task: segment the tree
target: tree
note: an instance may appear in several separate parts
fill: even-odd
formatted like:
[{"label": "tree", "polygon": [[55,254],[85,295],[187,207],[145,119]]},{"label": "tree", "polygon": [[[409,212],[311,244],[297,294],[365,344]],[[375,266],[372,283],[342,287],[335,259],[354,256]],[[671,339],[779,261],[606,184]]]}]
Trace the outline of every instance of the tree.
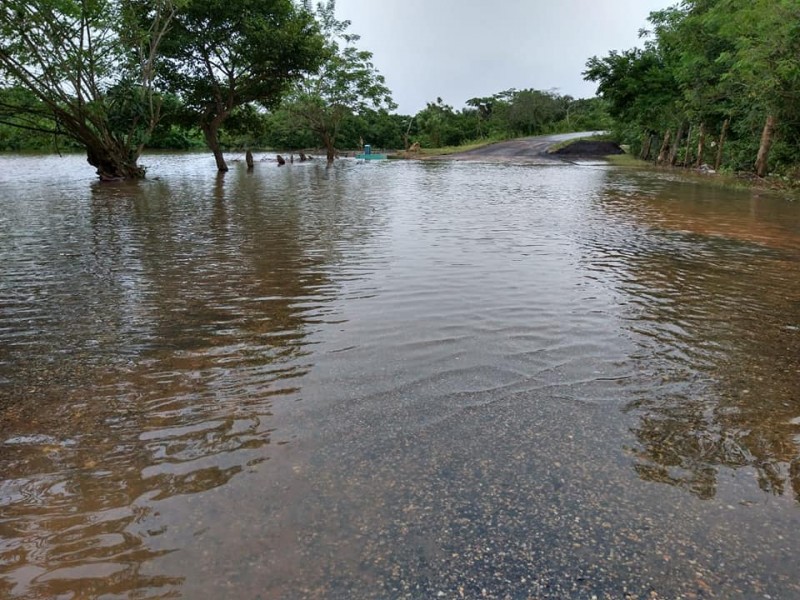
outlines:
[{"label": "tree", "polygon": [[441,97],[437,97],[436,102],[428,102],[425,108],[418,113],[415,118],[418,125],[418,130],[422,138],[423,145],[434,147],[457,145],[466,140],[467,136],[461,126],[462,121],[469,127],[470,123],[474,124],[474,120],[468,113],[462,116],[455,111],[452,106],[445,104]]},{"label": "tree", "polygon": [[299,8],[290,0],[187,0],[187,5],[178,15],[164,42],[165,67],[163,77],[169,88],[183,98],[187,114],[202,131],[220,172],[228,170],[222,151],[219,135],[221,127],[237,108],[256,102],[268,108],[276,105],[294,81],[307,71],[316,69],[322,56],[323,43],[312,15],[305,8]]},{"label": "tree", "polygon": [[762,108],[762,126],[758,152],[754,165],[757,175],[763,177],[767,174],[769,157],[780,122],[789,116],[796,117],[796,109],[800,96],[800,7],[795,0],[736,0],[737,10],[732,14],[726,32],[736,46],[735,59],[730,70],[730,76],[740,82],[743,99]]},{"label": "tree", "polygon": [[35,121],[45,130],[66,135],[86,148],[88,162],[95,167],[101,179],[141,178],[145,172],[137,163],[145,142],[160,118],[160,99],[154,85],[158,49],[176,11],[175,0],[40,0],[4,0],[0,12],[0,86],[5,87],[17,86],[30,92],[38,102],[19,96],[21,102],[14,104],[13,97],[6,95],[5,109],[16,113],[16,124]]},{"label": "tree", "polygon": [[492,118],[494,106],[498,100],[494,97],[475,97],[467,100],[465,104],[474,109],[476,118],[478,138],[482,138],[485,134],[486,124]]},{"label": "tree", "polygon": [[337,21],[335,14],[335,0],[330,0],[317,6],[317,17],[322,31],[326,38],[325,59],[317,71],[298,82],[288,109],[298,118],[305,122],[325,148],[328,162],[333,162],[336,152],[336,145],[341,125],[345,118],[355,114],[360,114],[370,109],[392,109],[396,107],[391,98],[391,92],[385,84],[385,78],[378,73],[372,62],[372,53],[359,49],[354,45],[360,38],[356,35],[347,33],[350,21]]},{"label": "tree", "polygon": [[[710,134],[715,136],[714,165],[738,169],[752,169],[760,176],[767,175],[769,165],[786,168],[800,161],[800,108],[800,6],[796,0],[684,0],[674,7],[652,13],[649,18],[652,27],[643,51],[636,49],[589,60],[584,76],[599,83],[598,92],[608,103],[621,131],[631,135],[637,131],[652,140],[657,132],[665,138],[677,129],[669,162],[675,164],[677,145],[688,125],[684,164],[700,165],[706,159],[705,140]],[[696,161],[690,161],[691,148],[697,143]]]},{"label": "tree", "polygon": [[547,126],[565,117],[567,113],[560,97],[553,93],[530,89],[516,92],[512,98],[507,118],[512,131],[517,134],[530,135],[544,132]]}]

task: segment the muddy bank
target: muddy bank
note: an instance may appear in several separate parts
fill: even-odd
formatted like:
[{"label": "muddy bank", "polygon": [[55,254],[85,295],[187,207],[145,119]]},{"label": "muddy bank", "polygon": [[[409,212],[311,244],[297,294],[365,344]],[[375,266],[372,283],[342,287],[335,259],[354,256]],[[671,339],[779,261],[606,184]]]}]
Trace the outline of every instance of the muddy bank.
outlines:
[{"label": "muddy bank", "polygon": [[620,147],[618,143],[611,141],[578,140],[551,153],[552,154],[558,156],[602,157],[603,156],[625,154],[624,150]]}]

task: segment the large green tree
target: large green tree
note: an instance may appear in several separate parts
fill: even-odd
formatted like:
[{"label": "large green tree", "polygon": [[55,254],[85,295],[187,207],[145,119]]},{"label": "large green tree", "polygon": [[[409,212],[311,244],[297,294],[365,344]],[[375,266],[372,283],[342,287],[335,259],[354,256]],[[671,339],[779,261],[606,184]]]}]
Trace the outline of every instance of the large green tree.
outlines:
[{"label": "large green tree", "polygon": [[0,86],[26,89],[36,101],[26,94],[4,94],[4,112],[15,114],[14,125],[37,123],[36,127],[65,135],[86,147],[87,159],[102,179],[137,178],[144,176],[144,170],[138,164],[139,156],[160,115],[160,99],[154,84],[158,49],[175,13],[177,0],[150,0],[146,2],[130,0],[4,0],[0,9]]},{"label": "large green tree", "polygon": [[369,110],[390,109],[395,108],[390,91],[372,62],[372,53],[358,48],[355,44],[360,37],[347,32],[351,22],[337,20],[335,14],[335,0],[318,3],[316,15],[326,39],[325,58],[318,69],[298,82],[288,106],[289,111],[307,125],[325,148],[328,162],[334,161],[337,141],[343,121],[354,114],[362,114]]},{"label": "large green tree", "polygon": [[297,6],[290,0],[187,0],[187,5],[177,14],[163,45],[165,64],[163,76],[170,89],[182,98],[189,118],[200,128],[221,172],[227,171],[219,136],[221,127],[237,108],[257,102],[267,107],[276,105],[293,82],[318,66],[323,51],[323,42],[312,14],[304,7]]}]

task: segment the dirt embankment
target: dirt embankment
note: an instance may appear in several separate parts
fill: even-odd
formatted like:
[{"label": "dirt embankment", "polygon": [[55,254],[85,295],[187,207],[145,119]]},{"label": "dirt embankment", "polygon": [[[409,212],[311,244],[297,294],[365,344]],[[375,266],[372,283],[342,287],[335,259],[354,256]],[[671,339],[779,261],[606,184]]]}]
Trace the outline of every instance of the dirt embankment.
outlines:
[{"label": "dirt embankment", "polygon": [[599,157],[603,156],[624,154],[624,150],[615,142],[605,141],[578,140],[551,153],[554,155],[559,156],[590,157]]},{"label": "dirt embankment", "polygon": [[[586,139],[601,132],[587,131],[564,134],[555,134],[514,139],[487,145],[448,155],[425,157],[434,160],[446,160],[514,163],[525,164],[547,164],[562,157],[559,153],[548,154],[548,149],[557,144],[573,140],[584,147],[585,151],[581,153],[575,153],[570,149],[582,147],[573,143],[562,149],[564,155],[579,156],[604,156],[615,152],[606,151],[606,144],[613,145],[617,153],[623,152],[614,142],[596,142]],[[589,153],[589,148],[595,148],[594,153]],[[594,146],[601,143],[605,146]],[[582,137],[583,141],[577,142]]]}]

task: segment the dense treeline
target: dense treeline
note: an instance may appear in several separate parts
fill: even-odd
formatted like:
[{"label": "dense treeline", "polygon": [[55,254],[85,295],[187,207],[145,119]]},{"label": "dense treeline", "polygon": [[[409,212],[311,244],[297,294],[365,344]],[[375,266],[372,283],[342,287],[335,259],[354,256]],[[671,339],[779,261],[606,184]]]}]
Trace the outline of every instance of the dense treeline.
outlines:
[{"label": "dense treeline", "polygon": [[273,148],[287,151],[320,147],[330,162],[340,149],[356,149],[366,142],[382,148],[435,147],[458,145],[473,141],[585,129],[604,129],[610,123],[604,99],[579,100],[550,91],[513,89],[466,101],[459,111],[438,98],[415,115],[397,115],[388,87],[372,63],[372,54],[357,47],[358,36],[348,32],[349,22],[335,19],[335,0],[313,3],[307,0],[5,0],[0,8],[0,151],[84,150],[101,179],[137,178],[145,175],[137,161],[144,149],[210,149],[220,172],[228,169],[224,156],[225,149]]},{"label": "dense treeline", "polygon": [[647,40],[643,48],[611,53],[603,58],[594,57],[588,61],[584,77],[599,84],[598,93],[605,100],[616,123],[614,128],[618,136],[643,158],[666,164],[692,166],[708,165],[718,169],[754,172],[763,178],[769,171],[797,175],[800,162],[800,4],[795,0],[685,0],[675,6],[650,14],[651,31],[643,32]]},{"label": "dense treeline", "polygon": [[438,98],[413,117],[409,132],[413,141],[417,141],[424,147],[435,147],[459,145],[471,141],[485,139],[501,139],[558,132],[606,128],[611,123],[603,101],[598,99],[577,99],[550,91],[543,91],[532,89],[518,90],[512,89],[487,97],[472,98],[466,101],[466,107],[457,111]]},{"label": "dense treeline", "polygon": [[[340,150],[355,150],[363,142],[382,148],[403,149],[416,142],[426,149],[459,145],[475,141],[571,131],[609,129],[613,123],[606,108],[606,102],[600,99],[579,99],[537,90],[508,90],[490,97],[469,99],[463,109],[456,110],[438,98],[415,115],[392,114],[386,110],[363,107],[356,111],[347,111],[338,127],[336,148]],[[324,146],[310,124],[298,118],[289,98],[269,112],[248,107],[235,111],[220,130],[221,146],[227,149],[259,148],[264,149],[293,150],[321,148],[324,152]],[[168,97],[164,99],[163,117],[150,135],[146,147],[152,149],[186,150],[205,148],[203,133],[186,118],[177,97]],[[0,116],[0,151],[59,150],[80,149],[79,145],[61,137],[2,124]],[[13,93],[24,94],[21,90],[0,90],[0,95]]]},{"label": "dense treeline", "polygon": [[382,148],[406,148],[415,142],[426,148],[460,144],[465,142],[580,129],[601,129],[610,124],[603,100],[578,100],[549,91],[511,89],[488,97],[468,99],[464,109],[455,110],[438,98],[415,115],[396,115],[388,86],[372,64],[372,54],[357,47],[358,36],[348,32],[349,22],[335,19],[335,3],[284,0],[7,0],[0,9],[0,151],[83,149],[101,178],[140,177],[145,173],[136,161],[144,148],[173,149],[210,148],[220,171],[227,170],[224,149],[267,148],[290,150],[321,148],[331,161],[339,149],[354,149],[366,142]]},{"label": "dense treeline", "polygon": [[[365,109],[355,113],[349,113],[343,120],[340,127],[337,147],[341,149],[355,149],[363,141],[382,148],[403,149],[416,142],[424,148],[436,148],[489,139],[503,139],[527,135],[606,128],[611,126],[612,122],[605,107],[605,102],[599,99],[576,99],[551,92],[532,90],[509,90],[490,97],[469,99],[463,109],[456,110],[439,98],[414,115],[391,114],[384,110]],[[318,146],[312,130],[295,119],[290,105],[264,115],[263,136],[257,139],[238,140],[238,144],[249,143],[266,147],[286,149],[309,148]]]}]

